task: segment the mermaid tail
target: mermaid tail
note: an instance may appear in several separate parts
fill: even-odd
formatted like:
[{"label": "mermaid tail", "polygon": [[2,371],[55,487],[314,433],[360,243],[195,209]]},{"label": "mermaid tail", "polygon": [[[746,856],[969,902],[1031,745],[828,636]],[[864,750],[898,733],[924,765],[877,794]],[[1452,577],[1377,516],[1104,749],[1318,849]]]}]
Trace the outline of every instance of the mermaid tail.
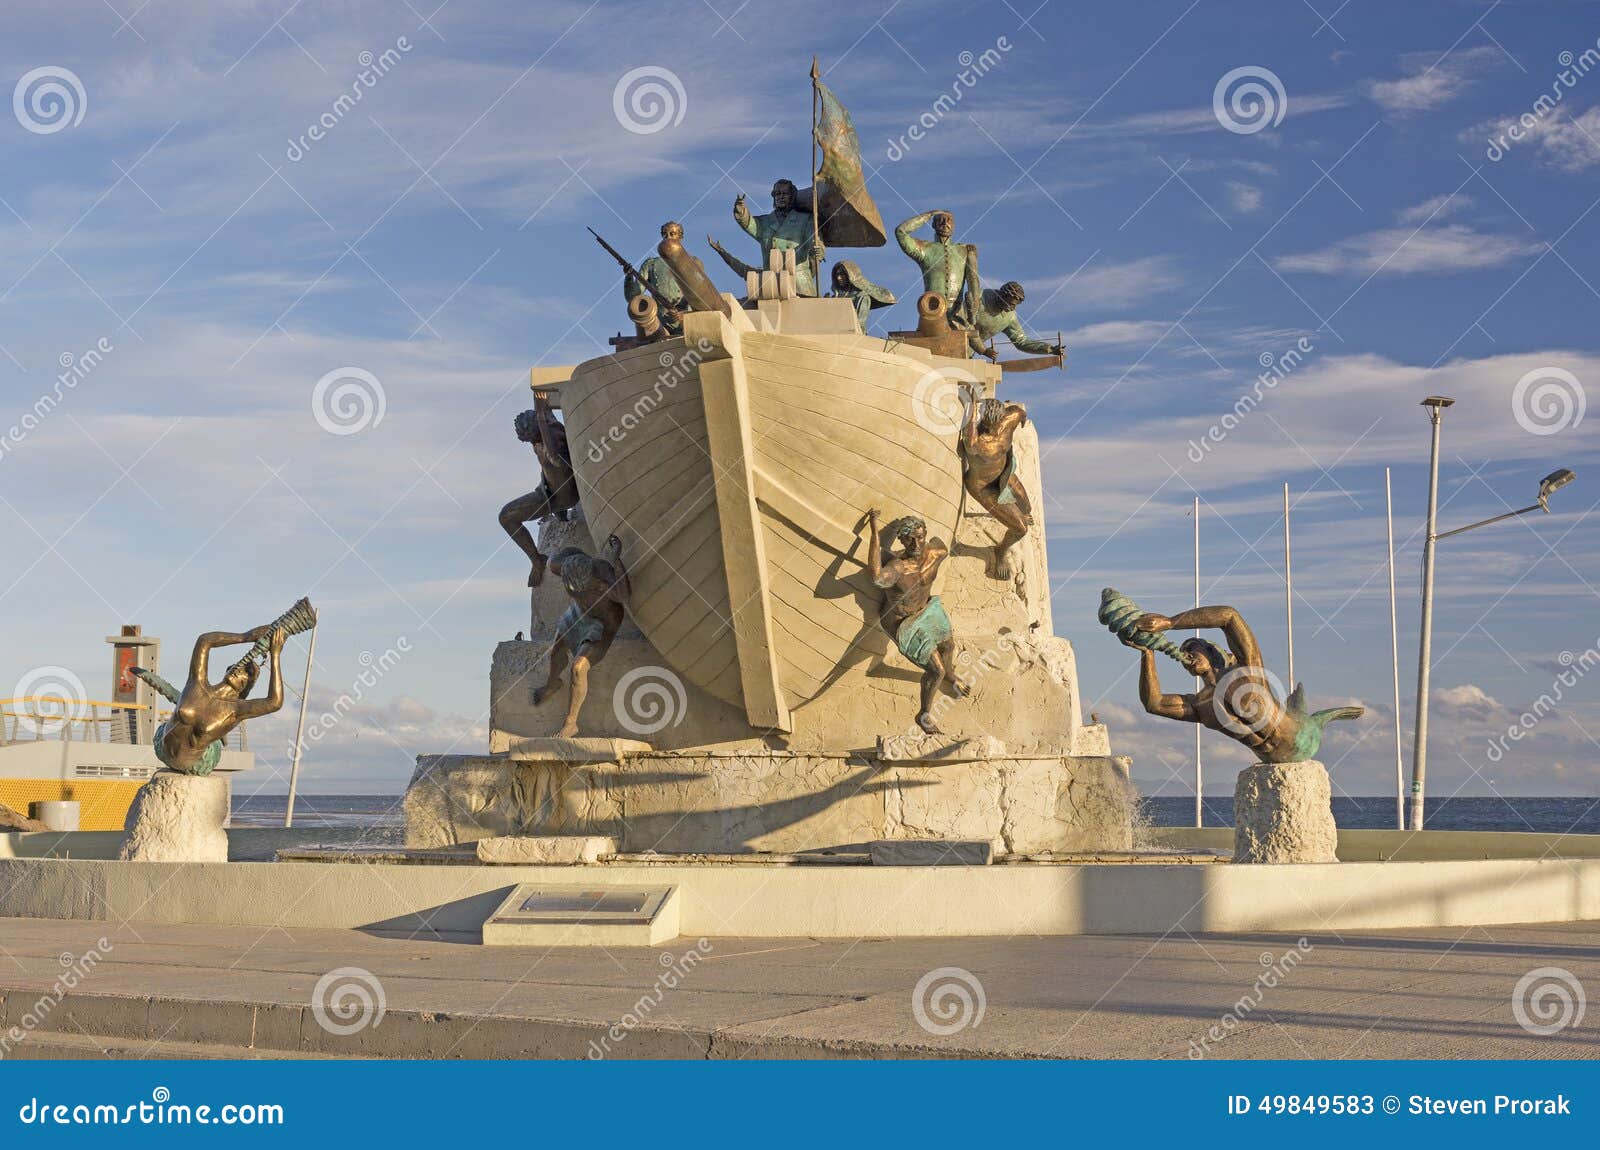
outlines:
[{"label": "mermaid tail", "polygon": [[174,705],[181,699],[181,691],[156,673],[144,667],[132,667],[131,672]]},{"label": "mermaid tail", "polygon": [[1135,623],[1145,613],[1133,601],[1112,588],[1105,588],[1102,592],[1102,598],[1097,617],[1114,635],[1127,640],[1143,648],[1165,654],[1177,661],[1183,662],[1179,647],[1162,634],[1137,630]]},{"label": "mermaid tail", "polygon": [[1356,719],[1364,715],[1364,708],[1359,706],[1347,706],[1324,709],[1307,714],[1304,685],[1298,683],[1287,701],[1287,712],[1298,723],[1294,749],[1298,760],[1314,759],[1319,750],[1325,726],[1329,721]]}]

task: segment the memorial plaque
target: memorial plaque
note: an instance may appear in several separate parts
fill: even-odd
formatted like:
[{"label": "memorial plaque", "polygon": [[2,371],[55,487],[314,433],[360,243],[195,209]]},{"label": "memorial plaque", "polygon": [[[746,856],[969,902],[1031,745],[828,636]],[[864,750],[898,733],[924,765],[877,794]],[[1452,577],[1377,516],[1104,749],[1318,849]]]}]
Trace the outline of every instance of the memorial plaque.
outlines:
[{"label": "memorial plaque", "polygon": [[673,887],[640,888],[636,887],[558,886],[528,883],[517,885],[484,924],[483,935],[485,944],[582,945],[613,943],[619,945],[648,945],[677,935],[677,911]]}]

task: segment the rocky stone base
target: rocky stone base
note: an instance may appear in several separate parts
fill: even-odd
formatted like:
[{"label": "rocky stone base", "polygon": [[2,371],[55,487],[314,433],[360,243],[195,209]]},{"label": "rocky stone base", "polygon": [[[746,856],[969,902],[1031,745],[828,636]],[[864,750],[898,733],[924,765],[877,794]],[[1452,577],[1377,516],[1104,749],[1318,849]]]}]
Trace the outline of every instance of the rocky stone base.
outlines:
[{"label": "rocky stone base", "polygon": [[1257,763],[1239,773],[1235,794],[1235,863],[1319,863],[1336,862],[1337,829],[1331,809],[1331,785],[1325,766],[1316,760],[1279,764]]},{"label": "rocky stone base", "polygon": [[884,839],[957,839],[989,842],[997,855],[1130,850],[1134,794],[1127,777],[1127,760],[1109,757],[1012,757],[924,766],[882,762],[869,755],[718,754],[640,754],[612,763],[520,761],[503,756],[421,756],[404,800],[407,847],[434,848],[510,835],[590,835],[610,837],[622,853],[725,854],[751,852],[796,852],[865,844]]},{"label": "rocky stone base", "polygon": [[198,776],[158,770],[137,792],[127,814],[119,858],[126,861],[167,862],[227,862],[228,842],[224,828],[229,815],[229,786],[226,779],[217,775]]}]

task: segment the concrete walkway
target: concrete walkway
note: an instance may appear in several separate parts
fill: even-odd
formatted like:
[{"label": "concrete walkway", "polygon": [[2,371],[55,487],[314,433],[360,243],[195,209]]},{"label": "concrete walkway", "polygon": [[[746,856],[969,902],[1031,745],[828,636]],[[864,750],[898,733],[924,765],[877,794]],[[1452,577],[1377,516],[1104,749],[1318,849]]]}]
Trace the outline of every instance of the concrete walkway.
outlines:
[{"label": "concrete walkway", "polygon": [[[1600,1002],[1590,1004],[1581,1020],[1548,1037],[1529,1034],[1513,1016],[1513,993],[1522,977],[1537,968],[1560,967],[1593,995],[1600,995],[1600,934],[1595,923],[1313,936],[1205,935],[827,941],[683,938],[662,948],[615,950],[483,948],[474,937],[404,938],[348,931],[0,919],[0,1001],[6,1057],[374,1056],[379,1057],[655,1057],[659,1058],[979,1056],[1093,1058],[1185,1058],[1195,1049],[1221,1058],[1592,1058],[1600,1056]],[[960,968],[932,981],[984,1002],[981,1019],[942,1035],[919,1024],[913,997],[919,981],[940,968]],[[343,968],[339,981],[384,1001],[382,1021],[362,1026],[358,997],[329,992],[331,1033],[309,1005],[322,976]],[[961,994],[931,991],[922,1015],[937,1028],[962,1016]],[[107,955],[58,1001],[56,985],[105,936]],[[357,1008],[341,1019],[340,1002]]]}]

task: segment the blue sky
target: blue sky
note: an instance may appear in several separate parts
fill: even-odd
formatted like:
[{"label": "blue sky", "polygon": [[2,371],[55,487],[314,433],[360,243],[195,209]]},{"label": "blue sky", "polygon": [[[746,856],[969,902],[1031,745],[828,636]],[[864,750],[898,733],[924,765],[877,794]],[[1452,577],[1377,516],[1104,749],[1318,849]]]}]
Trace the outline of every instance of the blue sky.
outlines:
[{"label": "blue sky", "polygon": [[[526,620],[525,565],[499,532],[495,510],[536,482],[533,461],[510,433],[531,365],[575,363],[599,353],[624,320],[615,270],[582,227],[642,258],[666,217],[751,255],[728,216],[740,190],[761,210],[774,177],[806,180],[811,54],[854,115],[885,220],[952,208],[960,238],[980,245],[986,282],[1022,281],[1028,327],[1067,335],[1069,370],[1008,380],[1043,435],[1056,629],[1075,642],[1084,693],[1151,794],[1188,786],[1190,730],[1138,712],[1132,658],[1093,622],[1100,587],[1113,583],[1152,609],[1177,610],[1191,599],[1190,500],[1201,498],[1203,598],[1239,606],[1282,672],[1281,484],[1294,498],[1296,663],[1316,705],[1362,700],[1370,718],[1331,736],[1325,755],[1344,794],[1388,793],[1393,777],[1383,468],[1395,476],[1404,727],[1410,733],[1428,425],[1419,399],[1447,393],[1440,517],[1446,528],[1529,503],[1538,478],[1559,464],[1581,473],[1547,515],[1522,518],[1441,544],[1429,794],[1600,793],[1600,675],[1563,687],[1560,706],[1496,761],[1486,748],[1600,638],[1594,419],[1577,418],[1600,377],[1597,175],[1600,158],[1600,4],[1049,3],[685,4],[111,0],[70,5],[11,0],[0,59],[19,102],[0,126],[0,363],[8,426],[59,390],[44,419],[0,444],[0,690],[56,664],[105,691],[105,635],[128,621],[164,638],[170,668],[200,630],[253,625],[309,593],[324,612],[313,709],[324,707],[401,640],[410,649],[304,764],[308,790],[399,789],[417,753],[484,745],[490,651]],[[313,414],[317,381],[348,367],[377,379],[384,403],[355,434],[330,434]],[[668,116],[630,131],[613,99],[626,74],[668,69]],[[908,302],[874,316],[878,328],[910,326],[916,269],[893,248],[847,253]],[[26,78],[40,68],[69,71],[63,106],[31,105]],[[1228,794],[1240,755],[1210,739],[1208,789]],[[101,347],[91,371],[60,389],[59,364]],[[1242,81],[1266,99],[1265,120],[1227,102]],[[269,791],[285,739],[257,735]],[[1294,348],[1292,372],[1257,390],[1257,374]],[[1233,427],[1220,423],[1254,389],[1262,396]]]}]

